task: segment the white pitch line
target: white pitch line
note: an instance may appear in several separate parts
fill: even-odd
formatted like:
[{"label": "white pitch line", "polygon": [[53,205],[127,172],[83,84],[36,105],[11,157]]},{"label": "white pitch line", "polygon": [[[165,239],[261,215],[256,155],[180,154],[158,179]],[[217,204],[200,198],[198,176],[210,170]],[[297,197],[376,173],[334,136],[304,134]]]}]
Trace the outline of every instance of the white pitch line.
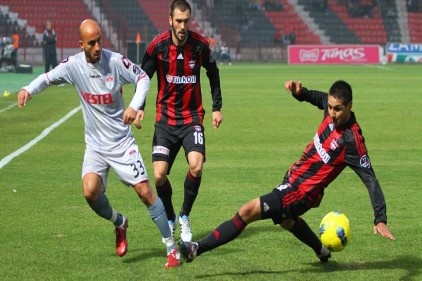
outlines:
[{"label": "white pitch line", "polygon": [[13,159],[26,151],[34,145],[40,141],[49,134],[52,130],[56,128],[63,123],[68,119],[71,117],[81,109],[81,105],[71,111],[66,115],[62,118],[47,128],[38,136],[34,139],[32,140],[24,146],[0,160],[0,169],[1,169],[6,165]]},{"label": "white pitch line", "polygon": [[0,110],[0,113],[4,112],[17,105],[17,103],[14,103],[5,108]]}]

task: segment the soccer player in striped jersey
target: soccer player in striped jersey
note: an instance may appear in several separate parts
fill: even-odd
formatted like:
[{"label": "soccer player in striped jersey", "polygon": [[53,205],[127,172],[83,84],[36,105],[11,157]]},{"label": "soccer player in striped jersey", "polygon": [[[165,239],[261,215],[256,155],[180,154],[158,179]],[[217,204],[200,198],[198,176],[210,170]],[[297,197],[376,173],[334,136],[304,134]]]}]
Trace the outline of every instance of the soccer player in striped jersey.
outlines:
[{"label": "soccer player in striped jersey", "polygon": [[394,237],[386,226],[387,221],[386,204],[381,187],[376,177],[368,155],[361,129],[356,120],[355,115],[352,111],[352,88],[347,82],[340,80],[333,83],[328,93],[307,89],[299,82],[290,80],[285,83],[285,88],[299,101],[306,101],[324,111],[324,118],[312,140],[303,153],[300,159],[289,168],[280,184],[274,188],[272,192],[256,198],[241,206],[233,218],[221,224],[205,238],[197,242],[180,242],[180,251],[189,263],[197,256],[231,241],[237,237],[245,228],[249,224],[257,220],[272,219],[273,222],[288,230],[298,239],[311,248],[322,262],[327,262],[331,255],[330,251],[322,245],[320,240],[301,216],[310,209],[318,207],[323,197],[325,188],[347,167],[355,171],[367,188],[374,212],[374,232],[394,241]]},{"label": "soccer player in striped jersey", "polygon": [[[140,199],[147,207],[149,213],[165,240],[167,249],[167,268],[179,266],[180,257],[168,226],[168,220],[162,202],[154,192],[148,179],[146,168],[130,127],[149,90],[150,80],[148,76],[142,69],[120,54],[101,48],[101,41],[102,37],[100,27],[95,21],[88,19],[82,22],[80,26],[80,39],[79,44],[82,51],[74,56],[69,57],[48,73],[42,74],[21,90],[18,94],[18,106],[23,108],[33,95],[40,92],[50,85],[56,85],[67,83],[74,85],[81,103],[82,111],[85,124],[85,138],[86,146],[82,170],[82,180],[83,194],[88,204],[97,215],[112,222],[115,226],[116,238],[116,251],[119,256],[124,256],[128,249],[126,234],[128,219],[111,206],[105,194],[108,176],[110,168],[114,170],[121,182],[128,186],[132,186]],[[131,83],[136,84],[136,89],[133,97],[126,111],[123,98],[122,85]]]},{"label": "soccer player in striped jersey", "polygon": [[[218,129],[224,117],[221,112],[222,102],[220,85],[219,70],[209,45],[208,39],[188,29],[191,18],[191,8],[187,0],[175,0],[171,3],[169,19],[170,29],[154,38],[148,47],[142,61],[142,67],[151,79],[156,71],[158,84],[158,92],[156,100],[156,118],[152,157],[155,183],[158,195],[163,201],[169,221],[169,225],[173,233],[178,219],[180,227],[180,238],[185,241],[191,241],[192,235],[190,220],[191,210],[198,194],[205,160],[205,136],[203,123],[205,112],[202,101],[200,74],[201,67],[205,68],[210,83],[212,99],[212,126]],[[181,209],[177,218],[174,209],[172,199],[172,188],[168,176],[178,153],[182,146],[189,166],[184,182],[184,197]],[[140,126],[137,120],[142,119],[145,111],[141,110],[137,115],[141,118],[136,118],[135,125]]]}]

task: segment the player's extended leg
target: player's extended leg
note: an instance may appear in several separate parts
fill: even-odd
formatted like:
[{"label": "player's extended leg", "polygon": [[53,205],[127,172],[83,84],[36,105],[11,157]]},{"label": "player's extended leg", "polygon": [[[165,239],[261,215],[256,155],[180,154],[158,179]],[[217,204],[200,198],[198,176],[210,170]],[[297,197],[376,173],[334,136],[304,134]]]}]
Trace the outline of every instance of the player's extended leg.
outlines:
[{"label": "player's extended leg", "polygon": [[96,214],[103,218],[111,221],[115,225],[116,237],[116,251],[119,256],[124,256],[127,251],[127,247],[126,230],[128,226],[128,220],[121,214],[112,208],[102,188],[103,183],[101,178],[98,174],[94,173],[88,173],[84,175],[82,182],[83,188],[83,194],[85,198],[89,205]]},{"label": "player's extended leg", "polygon": [[233,240],[241,234],[248,224],[261,219],[261,209],[260,198],[258,197],[241,206],[239,210],[233,218],[222,223],[205,238],[197,242],[188,242],[180,241],[180,249],[187,262],[191,262],[196,256],[228,243]]},{"label": "player's extended leg", "polygon": [[157,226],[163,238],[166,245],[167,251],[167,263],[165,264],[166,268],[177,267],[180,263],[180,255],[177,250],[174,241],[173,237],[168,224],[168,219],[161,199],[157,197],[153,191],[149,181],[145,181],[135,185],[134,188],[139,197],[143,203],[147,206],[150,216]]},{"label": "player's extended leg", "polygon": [[192,233],[191,229],[189,216],[192,209],[194,203],[197,197],[201,181],[204,159],[204,157],[202,153],[196,151],[192,151],[188,153],[188,157],[189,169],[186,175],[184,183],[184,198],[181,210],[179,214],[179,222],[181,229],[181,240],[190,242],[192,239]]},{"label": "player's extended leg", "polygon": [[[174,209],[172,202],[172,198],[173,190],[170,182],[167,176],[168,169],[169,165],[166,161],[154,161],[153,164],[154,176],[157,194],[163,203],[168,220],[168,224],[174,237],[176,215]],[[164,238],[163,241],[164,243]]]},{"label": "player's extended leg", "polygon": [[291,232],[295,237],[308,246],[313,249],[316,254],[322,263],[327,262],[331,255],[329,250],[323,246],[320,240],[317,235],[313,232],[307,223],[300,217],[293,219],[286,219],[279,225],[283,228]]}]

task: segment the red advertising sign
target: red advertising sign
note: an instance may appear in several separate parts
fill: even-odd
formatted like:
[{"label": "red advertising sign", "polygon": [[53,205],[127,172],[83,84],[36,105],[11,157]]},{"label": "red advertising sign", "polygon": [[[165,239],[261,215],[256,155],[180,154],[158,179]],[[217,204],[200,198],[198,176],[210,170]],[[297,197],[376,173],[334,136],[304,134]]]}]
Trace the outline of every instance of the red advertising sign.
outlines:
[{"label": "red advertising sign", "polygon": [[288,45],[288,63],[291,64],[379,64],[382,52],[382,48],[377,45]]}]

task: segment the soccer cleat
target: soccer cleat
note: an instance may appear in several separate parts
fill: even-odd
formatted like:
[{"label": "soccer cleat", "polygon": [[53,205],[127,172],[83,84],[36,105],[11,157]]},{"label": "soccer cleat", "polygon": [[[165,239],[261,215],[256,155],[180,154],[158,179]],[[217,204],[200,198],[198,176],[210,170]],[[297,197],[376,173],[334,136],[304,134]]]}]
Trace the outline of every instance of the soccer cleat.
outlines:
[{"label": "soccer cleat", "polygon": [[[171,220],[168,220],[168,222],[171,233],[172,238],[174,239],[174,234],[176,229],[176,225],[175,221]],[[165,245],[166,241],[166,240],[163,236],[162,239],[162,243],[164,243]]]},{"label": "soccer cleat", "polygon": [[117,254],[119,257],[123,257],[126,254],[128,246],[126,235],[126,230],[128,227],[128,219],[124,217],[123,216],[124,222],[122,225],[123,226],[116,226],[115,230],[116,236],[116,250]]},{"label": "soccer cleat", "polygon": [[180,253],[176,250],[178,249],[174,248],[167,254],[167,262],[165,265],[166,268],[169,269],[174,267],[178,267],[180,264]]},{"label": "soccer cleat", "polygon": [[181,253],[185,259],[187,263],[189,263],[193,261],[196,257],[197,255],[198,243],[194,242],[188,242],[181,240],[179,242],[179,246]]},{"label": "soccer cleat", "polygon": [[180,239],[186,242],[191,242],[192,240],[192,234],[189,217],[185,215],[181,216],[179,216],[179,220],[181,235]]},{"label": "soccer cleat", "polygon": [[331,251],[324,246],[322,246],[321,251],[322,252],[318,255],[317,256],[320,260],[321,263],[325,263],[328,262],[329,258],[331,258]]}]

